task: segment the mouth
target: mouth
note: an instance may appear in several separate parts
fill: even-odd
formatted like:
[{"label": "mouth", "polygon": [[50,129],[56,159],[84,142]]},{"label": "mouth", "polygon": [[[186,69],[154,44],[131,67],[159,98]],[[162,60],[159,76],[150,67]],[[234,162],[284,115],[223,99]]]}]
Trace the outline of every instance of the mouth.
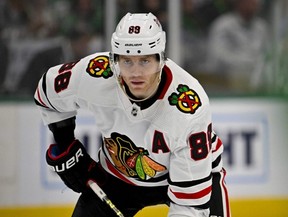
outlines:
[{"label": "mouth", "polygon": [[130,81],[131,85],[134,87],[138,87],[142,86],[145,82],[143,81]]},{"label": "mouth", "polygon": [[145,83],[142,81],[131,81],[131,84],[139,85]]}]

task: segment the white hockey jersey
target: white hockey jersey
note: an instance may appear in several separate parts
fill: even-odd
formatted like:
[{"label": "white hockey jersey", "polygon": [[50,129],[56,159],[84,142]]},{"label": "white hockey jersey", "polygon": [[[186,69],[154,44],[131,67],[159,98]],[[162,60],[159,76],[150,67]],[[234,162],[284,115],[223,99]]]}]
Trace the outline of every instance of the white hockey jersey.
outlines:
[{"label": "white hockey jersey", "polygon": [[99,151],[99,157],[101,164],[106,171],[131,185],[142,186],[152,186],[169,185],[168,194],[171,200],[180,205],[196,206],[207,203],[210,198],[212,186],[211,172],[218,171],[222,168],[221,154],[223,150],[222,141],[212,132],[211,115],[208,97],[198,81],[168,58],[163,69],[161,85],[157,93],[157,98],[152,101],[146,102],[146,107],[131,101],[120,87],[109,65],[109,52],[93,54],[75,62],[56,66],[51,68],[41,78],[35,94],[35,100],[41,110],[43,121],[47,124],[60,121],[77,115],[77,109],[81,108],[90,110],[95,116],[96,123],[103,137],[103,145]]}]

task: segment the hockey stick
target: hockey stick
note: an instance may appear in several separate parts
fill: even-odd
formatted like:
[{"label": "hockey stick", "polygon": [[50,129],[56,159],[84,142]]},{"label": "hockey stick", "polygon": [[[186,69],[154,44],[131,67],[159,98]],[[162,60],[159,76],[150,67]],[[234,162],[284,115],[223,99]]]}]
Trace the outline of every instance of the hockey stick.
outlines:
[{"label": "hockey stick", "polygon": [[124,217],[124,216],[121,212],[121,211],[117,209],[117,208],[107,196],[103,190],[98,186],[98,184],[91,180],[90,181],[89,179],[88,184],[90,187],[100,199],[106,203],[116,214],[116,215],[120,217]]}]

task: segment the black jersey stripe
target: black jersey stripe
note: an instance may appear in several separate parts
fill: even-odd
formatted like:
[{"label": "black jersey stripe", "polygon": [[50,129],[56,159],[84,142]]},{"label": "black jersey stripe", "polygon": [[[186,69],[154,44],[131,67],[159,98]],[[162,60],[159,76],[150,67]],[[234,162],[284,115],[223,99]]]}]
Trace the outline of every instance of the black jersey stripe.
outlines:
[{"label": "black jersey stripe", "polygon": [[47,92],[46,79],[47,72],[43,74],[42,87],[43,91],[48,102],[51,107],[56,111],[58,111],[52,104],[49,99],[47,95]]},{"label": "black jersey stripe", "polygon": [[42,106],[40,107],[48,108],[48,107],[42,104],[35,98],[34,97],[34,101],[37,106]]},{"label": "black jersey stripe", "polygon": [[222,197],[223,197],[222,193],[221,180],[222,179],[221,176],[222,176],[221,173],[214,173],[213,175],[212,192],[210,201],[210,213],[212,210],[212,215],[219,216],[224,216],[223,209],[223,202]]},{"label": "black jersey stripe", "polygon": [[212,167],[213,169],[217,167],[221,161],[221,155],[217,157],[212,163]]},{"label": "black jersey stripe", "polygon": [[217,136],[215,133],[211,139],[211,141],[213,144],[216,140]]},{"label": "black jersey stripe", "polygon": [[171,186],[172,185],[179,187],[188,187],[195,186],[208,181],[212,179],[212,175],[210,172],[210,175],[202,179],[190,181],[189,181],[173,182],[169,177],[168,182]]}]

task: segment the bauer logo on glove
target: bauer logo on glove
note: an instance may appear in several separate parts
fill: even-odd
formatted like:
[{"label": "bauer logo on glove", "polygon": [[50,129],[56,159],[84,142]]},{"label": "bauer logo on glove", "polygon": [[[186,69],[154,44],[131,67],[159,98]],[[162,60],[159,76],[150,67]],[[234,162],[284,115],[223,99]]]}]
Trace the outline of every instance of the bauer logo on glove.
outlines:
[{"label": "bauer logo on glove", "polygon": [[[55,172],[59,173],[60,172],[64,172],[62,171],[67,170],[71,168],[77,163],[78,163],[80,159],[79,158],[84,156],[81,148],[79,148],[77,152],[76,152],[74,156],[73,156],[65,162],[62,162],[64,163],[58,165],[52,166],[52,168]],[[61,157],[61,155],[60,155],[55,158]]]},{"label": "bauer logo on glove", "polygon": [[89,179],[98,180],[94,175],[96,167],[94,166],[95,162],[89,155],[86,151],[84,147],[79,140],[74,140],[67,149],[63,152],[60,151],[57,144],[51,144],[46,153],[46,161],[52,168],[60,177],[68,187],[77,192],[81,192],[87,187],[87,183]]}]

